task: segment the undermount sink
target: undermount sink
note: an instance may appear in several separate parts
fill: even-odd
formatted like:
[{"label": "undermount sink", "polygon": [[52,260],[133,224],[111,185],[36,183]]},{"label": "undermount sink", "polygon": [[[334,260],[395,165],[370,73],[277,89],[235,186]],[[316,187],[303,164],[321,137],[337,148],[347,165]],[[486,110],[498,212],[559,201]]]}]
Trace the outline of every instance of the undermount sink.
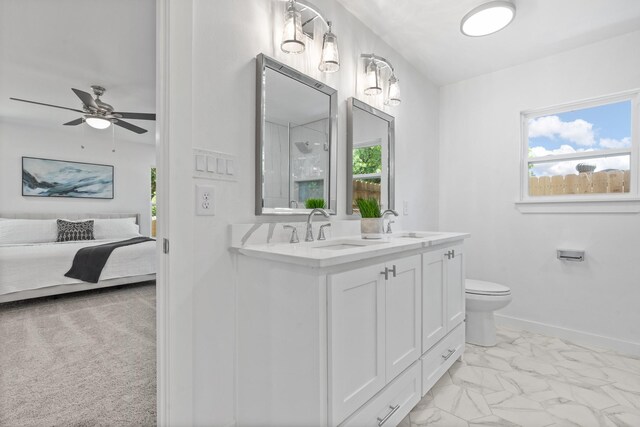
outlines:
[{"label": "undermount sink", "polygon": [[403,238],[418,239],[422,239],[431,237],[435,237],[440,235],[443,233],[433,232],[404,232],[406,233],[402,233],[395,235],[393,235],[392,238]]},{"label": "undermount sink", "polygon": [[339,240],[329,241],[314,245],[313,247],[317,249],[330,250],[343,250],[382,244],[388,243],[384,241],[377,241],[357,240]]}]

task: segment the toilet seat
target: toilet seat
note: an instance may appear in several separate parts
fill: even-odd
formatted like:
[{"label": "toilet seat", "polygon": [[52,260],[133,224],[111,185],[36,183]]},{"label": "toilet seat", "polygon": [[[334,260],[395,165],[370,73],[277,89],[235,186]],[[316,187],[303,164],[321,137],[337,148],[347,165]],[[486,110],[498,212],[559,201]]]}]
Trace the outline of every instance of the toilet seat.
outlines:
[{"label": "toilet seat", "polygon": [[477,280],[471,279],[466,279],[465,282],[466,293],[476,295],[499,296],[510,295],[511,293],[510,288],[506,286],[491,282]]}]

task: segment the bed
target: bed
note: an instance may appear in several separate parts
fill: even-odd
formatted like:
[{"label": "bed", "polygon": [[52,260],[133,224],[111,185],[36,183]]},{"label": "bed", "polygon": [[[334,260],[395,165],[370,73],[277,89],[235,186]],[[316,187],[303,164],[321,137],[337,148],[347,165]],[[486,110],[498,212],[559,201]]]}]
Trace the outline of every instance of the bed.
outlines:
[{"label": "bed", "polygon": [[[118,248],[112,253],[104,267],[98,283],[90,283],[63,276],[71,267],[76,252],[81,248],[111,242],[124,240],[138,234],[139,214],[20,214],[0,212],[0,303],[140,282],[155,280],[156,266],[156,241],[151,241]],[[52,226],[58,218],[74,221],[86,219],[95,219],[95,240],[64,242],[56,242],[52,234],[56,231]]]}]

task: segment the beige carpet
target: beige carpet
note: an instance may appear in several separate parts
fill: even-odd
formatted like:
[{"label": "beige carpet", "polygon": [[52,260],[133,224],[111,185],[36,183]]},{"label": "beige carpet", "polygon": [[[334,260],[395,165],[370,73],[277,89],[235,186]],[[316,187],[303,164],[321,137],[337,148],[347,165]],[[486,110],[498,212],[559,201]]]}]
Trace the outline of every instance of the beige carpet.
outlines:
[{"label": "beige carpet", "polygon": [[124,286],[120,289],[106,289],[22,302],[0,304],[0,426],[150,426],[156,424],[156,359],[155,282]]}]

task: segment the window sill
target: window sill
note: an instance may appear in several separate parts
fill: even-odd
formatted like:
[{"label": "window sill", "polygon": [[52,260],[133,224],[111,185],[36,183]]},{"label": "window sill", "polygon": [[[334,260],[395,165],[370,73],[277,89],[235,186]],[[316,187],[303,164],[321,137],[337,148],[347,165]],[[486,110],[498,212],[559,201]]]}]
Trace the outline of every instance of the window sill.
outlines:
[{"label": "window sill", "polygon": [[627,214],[640,212],[640,198],[622,198],[605,200],[601,199],[592,199],[570,200],[564,199],[562,200],[549,200],[551,199],[521,201],[515,202],[516,209],[522,213],[526,214],[533,213],[540,213],[544,214],[551,213],[598,213]]}]

